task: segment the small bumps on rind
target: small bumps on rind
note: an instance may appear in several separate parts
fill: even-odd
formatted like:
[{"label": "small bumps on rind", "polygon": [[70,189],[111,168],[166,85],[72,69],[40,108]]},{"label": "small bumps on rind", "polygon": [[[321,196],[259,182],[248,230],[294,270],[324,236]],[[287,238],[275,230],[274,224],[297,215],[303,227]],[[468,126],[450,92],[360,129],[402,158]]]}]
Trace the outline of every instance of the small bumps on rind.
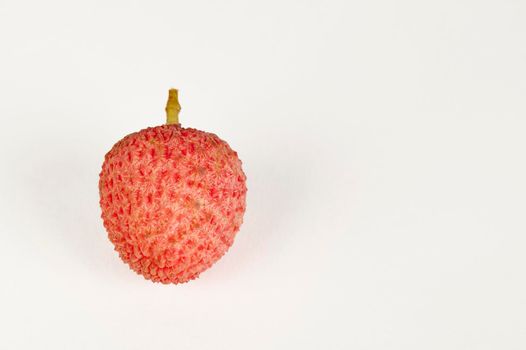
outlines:
[{"label": "small bumps on rind", "polygon": [[246,205],[246,178],[236,152],[231,149],[228,144],[213,134],[193,129],[182,128],[178,125],[163,125],[128,135],[120,141],[106,154],[99,180],[100,201],[103,222],[109,237],[119,255],[134,271],[155,282],[170,283],[182,283],[194,279],[223,256],[232,244],[235,236],[241,226]]}]

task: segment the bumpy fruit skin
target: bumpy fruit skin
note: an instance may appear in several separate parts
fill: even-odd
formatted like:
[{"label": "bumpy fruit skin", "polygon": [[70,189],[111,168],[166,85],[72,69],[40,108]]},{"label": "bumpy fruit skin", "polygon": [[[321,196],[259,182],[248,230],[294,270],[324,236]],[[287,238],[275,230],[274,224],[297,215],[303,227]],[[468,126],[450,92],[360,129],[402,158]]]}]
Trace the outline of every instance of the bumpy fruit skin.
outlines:
[{"label": "bumpy fruit skin", "polygon": [[106,154],[99,180],[100,201],[103,222],[110,239],[119,255],[134,271],[155,282],[170,283],[182,283],[193,279],[223,256],[231,245],[242,222],[246,204],[246,178],[236,152],[216,135],[193,129],[182,128],[177,125],[163,125],[130,134],[120,141]]}]

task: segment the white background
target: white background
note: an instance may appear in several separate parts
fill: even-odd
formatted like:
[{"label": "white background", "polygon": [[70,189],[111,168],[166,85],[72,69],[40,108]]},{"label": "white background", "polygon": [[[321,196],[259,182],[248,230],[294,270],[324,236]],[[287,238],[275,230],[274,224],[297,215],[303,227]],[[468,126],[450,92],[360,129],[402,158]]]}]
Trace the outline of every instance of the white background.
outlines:
[{"label": "white background", "polygon": [[[97,1],[0,1],[0,234],[0,349],[526,349],[526,183],[526,1]],[[98,201],[98,176],[105,152],[125,134],[164,122],[164,107],[169,87],[180,88],[182,125],[217,133],[240,153],[248,179],[248,207],[243,225],[230,252],[197,280],[184,285],[155,285],[132,272],[119,260],[102,226]]]}]

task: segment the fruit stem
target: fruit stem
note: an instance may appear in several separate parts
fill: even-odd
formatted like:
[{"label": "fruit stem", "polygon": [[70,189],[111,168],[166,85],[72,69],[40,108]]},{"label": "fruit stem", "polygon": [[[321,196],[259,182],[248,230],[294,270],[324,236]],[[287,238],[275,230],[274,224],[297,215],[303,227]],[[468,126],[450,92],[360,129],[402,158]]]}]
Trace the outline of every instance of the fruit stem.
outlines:
[{"label": "fruit stem", "polygon": [[173,88],[169,90],[169,95],[166,107],[165,109],[166,113],[166,124],[168,125],[175,124],[179,124],[179,113],[181,109],[181,107],[178,100],[178,90]]}]

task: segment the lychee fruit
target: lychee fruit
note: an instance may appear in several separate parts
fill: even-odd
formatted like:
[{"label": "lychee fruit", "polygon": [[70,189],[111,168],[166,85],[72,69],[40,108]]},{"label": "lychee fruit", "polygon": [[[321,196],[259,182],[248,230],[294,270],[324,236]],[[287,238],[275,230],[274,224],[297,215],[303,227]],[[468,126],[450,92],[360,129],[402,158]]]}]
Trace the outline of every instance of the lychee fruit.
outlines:
[{"label": "lychee fruit", "polygon": [[147,128],[129,135],[118,141],[105,156],[99,181],[100,202],[103,222],[109,237],[120,257],[133,270],[154,282],[171,283],[182,283],[194,279],[223,256],[232,244],[242,222],[246,206],[246,179],[240,159],[227,143],[214,134],[180,126],[178,116],[180,109],[177,90],[171,88],[166,108],[167,116],[167,125]]}]

